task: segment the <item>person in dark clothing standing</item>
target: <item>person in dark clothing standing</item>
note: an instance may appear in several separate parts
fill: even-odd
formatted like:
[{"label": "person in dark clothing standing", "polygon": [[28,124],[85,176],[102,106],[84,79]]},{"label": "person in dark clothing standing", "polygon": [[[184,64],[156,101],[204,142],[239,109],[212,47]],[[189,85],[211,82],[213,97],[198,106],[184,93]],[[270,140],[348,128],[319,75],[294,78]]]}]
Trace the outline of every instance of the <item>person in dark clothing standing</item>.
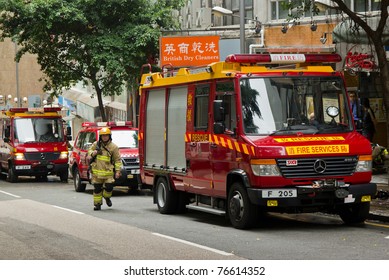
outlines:
[{"label": "person in dark clothing standing", "polygon": [[375,120],[375,115],[371,107],[370,108],[370,103],[368,98],[364,98],[362,101],[363,112],[362,125],[362,133],[371,143],[372,141],[376,130],[375,128],[376,118]]},{"label": "person in dark clothing standing", "polygon": [[353,118],[357,129],[361,129],[362,122],[361,117],[361,106],[360,101],[356,93],[356,92],[351,91],[349,94],[351,107],[352,109]]}]

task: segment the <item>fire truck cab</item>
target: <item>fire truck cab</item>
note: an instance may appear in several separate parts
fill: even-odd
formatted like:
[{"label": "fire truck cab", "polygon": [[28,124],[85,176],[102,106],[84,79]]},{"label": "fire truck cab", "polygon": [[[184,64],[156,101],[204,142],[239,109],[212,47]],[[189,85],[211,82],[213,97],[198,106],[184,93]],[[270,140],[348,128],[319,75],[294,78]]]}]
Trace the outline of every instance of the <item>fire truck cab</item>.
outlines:
[{"label": "fire truck cab", "polygon": [[112,140],[119,148],[122,161],[121,177],[115,180],[115,185],[128,187],[129,192],[137,191],[141,186],[139,165],[138,142],[138,129],[133,127],[131,122],[120,121],[116,122],[110,121],[112,122],[86,122],[82,123],[82,128],[79,132],[75,140],[74,146],[70,156],[69,165],[70,172],[73,176],[75,190],[78,192],[84,192],[86,188],[87,183],[90,183],[91,175],[90,177],[89,163],[87,159],[88,150],[93,143],[99,139],[99,130],[103,127],[109,127],[112,134]]},{"label": "fire truck cab", "polygon": [[63,183],[68,181],[68,152],[67,141],[71,139],[71,133],[70,128],[65,132],[63,119],[59,113],[62,108],[54,107],[51,108],[12,108],[6,111],[0,111],[0,131],[1,135],[0,144],[0,167],[1,175],[7,177],[10,182],[16,182],[19,176],[34,176],[38,179],[42,179],[46,180],[48,175],[58,175]]},{"label": "fire truck cab", "polygon": [[342,73],[334,70],[333,65],[342,60],[338,54],[240,54],[228,56],[224,62],[214,63],[202,68],[182,68],[177,70],[143,74],[140,89],[140,116],[139,139],[141,178],[143,183],[151,185],[154,191],[154,201],[162,215],[192,209],[228,216],[233,226],[237,228],[247,228],[257,223],[262,212],[296,213],[313,212],[324,212],[338,214],[345,223],[361,223],[368,217],[371,199],[376,193],[376,184],[370,183],[372,168],[372,151],[369,141],[356,132]]}]

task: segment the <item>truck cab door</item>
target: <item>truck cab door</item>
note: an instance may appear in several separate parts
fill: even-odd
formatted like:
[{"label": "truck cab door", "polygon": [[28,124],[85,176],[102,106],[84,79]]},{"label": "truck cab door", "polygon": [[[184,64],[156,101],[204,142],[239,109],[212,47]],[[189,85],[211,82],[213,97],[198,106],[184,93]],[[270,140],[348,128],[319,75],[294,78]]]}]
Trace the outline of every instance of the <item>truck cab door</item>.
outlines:
[{"label": "truck cab door", "polygon": [[194,103],[193,109],[194,109],[192,121],[189,126],[190,126],[192,131],[189,138],[186,143],[186,153],[188,177],[191,178],[190,184],[191,192],[199,192],[210,195],[212,192],[212,178],[210,158],[209,123],[209,113],[210,91],[210,84],[204,84],[198,85],[193,89],[194,93],[193,103]]},{"label": "truck cab door", "polygon": [[237,122],[236,111],[236,100],[232,82],[226,82],[217,84],[216,89],[216,94],[213,109],[214,122],[210,146],[210,159],[214,189],[214,195],[221,196],[226,196],[226,183],[228,174],[232,169],[237,168],[236,153],[235,147]]}]

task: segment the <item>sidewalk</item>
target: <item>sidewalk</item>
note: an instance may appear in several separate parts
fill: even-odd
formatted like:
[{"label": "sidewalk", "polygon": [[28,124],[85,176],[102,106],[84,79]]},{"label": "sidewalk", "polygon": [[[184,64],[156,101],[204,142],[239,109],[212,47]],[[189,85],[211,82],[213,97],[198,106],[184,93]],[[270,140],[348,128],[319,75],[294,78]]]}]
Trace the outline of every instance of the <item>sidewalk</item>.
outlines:
[{"label": "sidewalk", "polygon": [[[389,199],[381,199],[377,198],[372,200],[371,205],[370,211],[370,215],[369,219],[372,220],[377,220],[385,222],[389,222]],[[376,174],[372,176],[372,178],[371,182],[377,184],[377,190],[379,191],[381,190],[387,193],[389,192],[389,188],[388,184],[389,180],[389,175],[388,173],[385,173],[381,174]]]}]

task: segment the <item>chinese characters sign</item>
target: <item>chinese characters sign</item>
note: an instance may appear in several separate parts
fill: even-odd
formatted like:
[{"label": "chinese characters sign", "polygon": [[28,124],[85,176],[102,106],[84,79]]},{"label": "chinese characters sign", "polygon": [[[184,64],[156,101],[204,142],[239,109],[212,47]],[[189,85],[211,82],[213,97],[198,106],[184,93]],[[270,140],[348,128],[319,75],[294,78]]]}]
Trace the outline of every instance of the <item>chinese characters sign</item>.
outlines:
[{"label": "chinese characters sign", "polygon": [[175,67],[180,66],[203,66],[220,60],[219,51],[219,36],[188,36],[184,37],[161,37],[160,42],[160,55],[161,65],[171,64]]}]

